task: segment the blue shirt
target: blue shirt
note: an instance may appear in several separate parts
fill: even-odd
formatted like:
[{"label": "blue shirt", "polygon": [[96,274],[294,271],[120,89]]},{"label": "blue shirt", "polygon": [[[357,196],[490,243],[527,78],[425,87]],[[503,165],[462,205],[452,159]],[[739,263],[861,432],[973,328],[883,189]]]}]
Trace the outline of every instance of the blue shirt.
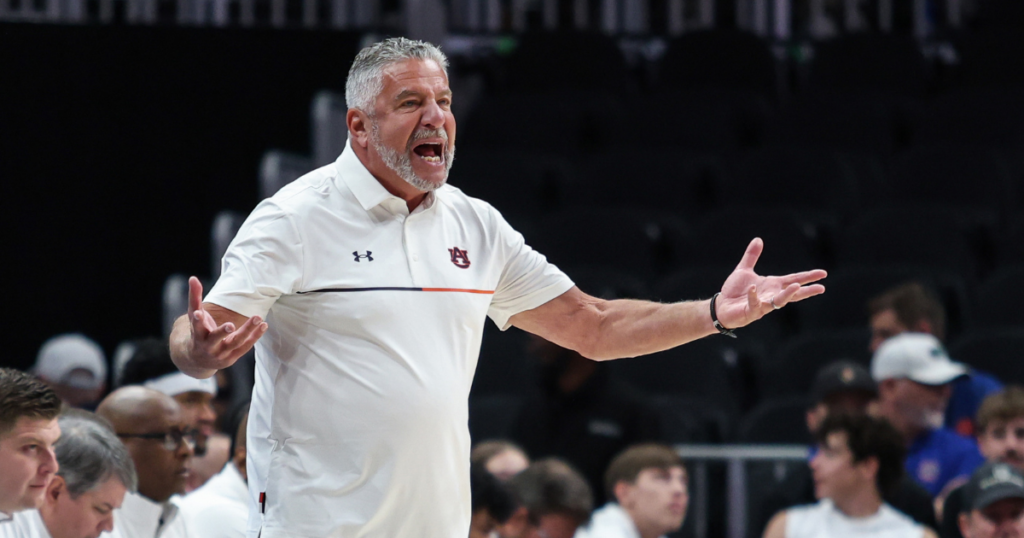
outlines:
[{"label": "blue shirt", "polygon": [[909,449],[905,464],[906,471],[912,476],[935,498],[953,479],[969,477],[974,470],[981,465],[984,461],[973,439],[961,436],[945,427],[922,435],[916,439]]},{"label": "blue shirt", "polygon": [[962,435],[971,436],[976,434],[974,421],[978,409],[985,398],[991,394],[1002,390],[1003,384],[996,378],[990,374],[972,369],[969,375],[960,378],[953,382],[953,388],[945,417],[945,426]]}]

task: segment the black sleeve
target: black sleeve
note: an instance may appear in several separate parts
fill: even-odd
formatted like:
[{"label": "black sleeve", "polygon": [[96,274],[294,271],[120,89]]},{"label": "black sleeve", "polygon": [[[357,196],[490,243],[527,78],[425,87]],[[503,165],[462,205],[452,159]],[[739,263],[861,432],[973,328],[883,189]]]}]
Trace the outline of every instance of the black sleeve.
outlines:
[{"label": "black sleeve", "polygon": [[942,522],[939,531],[940,538],[963,538],[960,532],[958,521],[959,515],[963,507],[963,487],[960,487],[950,492],[946,499],[943,508]]},{"label": "black sleeve", "polygon": [[895,509],[907,515],[917,522],[937,531],[938,526],[932,498],[928,492],[908,475],[904,474],[894,491],[886,497],[886,501]]}]

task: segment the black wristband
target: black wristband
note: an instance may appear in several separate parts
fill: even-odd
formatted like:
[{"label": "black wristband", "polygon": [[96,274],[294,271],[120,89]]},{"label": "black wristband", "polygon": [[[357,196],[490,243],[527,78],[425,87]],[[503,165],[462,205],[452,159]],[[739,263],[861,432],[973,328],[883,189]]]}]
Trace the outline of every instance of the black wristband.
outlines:
[{"label": "black wristband", "polygon": [[722,334],[732,338],[737,338],[737,335],[730,329],[725,328],[718,319],[717,316],[715,306],[716,300],[720,294],[720,292],[712,296],[710,303],[710,314],[715,328]]}]

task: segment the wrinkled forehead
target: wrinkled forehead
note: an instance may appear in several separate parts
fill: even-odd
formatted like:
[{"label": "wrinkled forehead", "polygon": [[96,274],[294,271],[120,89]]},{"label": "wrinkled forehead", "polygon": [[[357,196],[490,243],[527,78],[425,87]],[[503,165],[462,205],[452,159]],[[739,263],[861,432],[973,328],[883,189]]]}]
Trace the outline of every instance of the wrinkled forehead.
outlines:
[{"label": "wrinkled forehead", "polygon": [[382,71],[383,88],[380,96],[389,100],[393,99],[403,92],[438,93],[449,91],[448,78],[445,72],[436,61],[429,59],[411,59],[389,63]]}]

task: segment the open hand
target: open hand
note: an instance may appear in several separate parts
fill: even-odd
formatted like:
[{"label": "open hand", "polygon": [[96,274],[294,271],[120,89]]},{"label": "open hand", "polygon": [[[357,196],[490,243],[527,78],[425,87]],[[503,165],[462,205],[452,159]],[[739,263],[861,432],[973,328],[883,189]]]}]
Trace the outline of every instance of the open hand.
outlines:
[{"label": "open hand", "polygon": [[230,366],[253,347],[256,341],[264,334],[268,327],[258,315],[248,318],[224,308],[217,308],[215,314],[228,320],[219,325],[212,312],[204,309],[202,302],[203,289],[199,279],[193,276],[189,280],[188,319],[190,323],[191,333],[189,356],[196,367],[208,370],[219,370]]},{"label": "open hand", "polygon": [[720,294],[715,304],[717,316],[722,325],[730,329],[746,326],[772,311],[801,300],[824,293],[825,289],[823,285],[814,283],[826,277],[826,271],[818,269],[782,276],[760,276],[754,272],[754,267],[763,249],[763,241],[759,238],[754,238],[748,246],[740,262],[724,283]]}]

